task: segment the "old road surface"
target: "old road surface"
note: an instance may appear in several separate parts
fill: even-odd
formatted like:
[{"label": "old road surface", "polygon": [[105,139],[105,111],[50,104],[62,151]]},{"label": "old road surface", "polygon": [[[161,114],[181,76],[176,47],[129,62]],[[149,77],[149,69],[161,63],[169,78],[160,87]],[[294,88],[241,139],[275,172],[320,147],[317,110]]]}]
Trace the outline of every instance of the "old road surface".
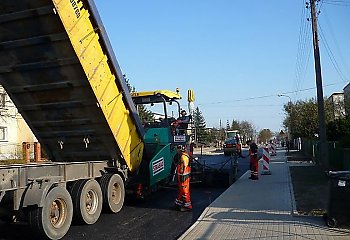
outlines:
[{"label": "old road surface", "polygon": [[[137,200],[127,199],[123,208],[118,214],[102,214],[97,223],[90,225],[72,226],[64,239],[99,239],[103,240],[110,239],[175,239],[180,236],[183,232],[195,222],[205,208],[221,194],[228,186],[202,187],[204,186],[191,186],[191,195],[193,207],[193,212],[181,212],[170,210],[177,195],[177,189],[173,187],[162,188],[157,192],[153,194],[145,200]],[[32,240],[36,239],[30,231],[29,226],[25,223],[19,223],[7,225],[0,220],[0,240],[16,240],[21,239]],[[226,162],[229,157],[225,157],[221,151],[203,152],[201,158],[213,163],[216,167],[221,168],[220,162]],[[249,159],[239,159],[239,168],[238,177],[247,171],[249,164]],[[246,151],[242,154],[246,156]]]}]

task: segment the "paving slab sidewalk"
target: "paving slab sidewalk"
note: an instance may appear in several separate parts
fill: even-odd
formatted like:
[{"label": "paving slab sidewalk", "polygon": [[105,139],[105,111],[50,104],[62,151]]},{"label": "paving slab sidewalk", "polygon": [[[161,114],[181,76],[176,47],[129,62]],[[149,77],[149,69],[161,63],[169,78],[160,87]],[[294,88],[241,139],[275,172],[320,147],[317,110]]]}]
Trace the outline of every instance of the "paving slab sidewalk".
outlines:
[{"label": "paving slab sidewalk", "polygon": [[207,207],[200,217],[179,239],[183,240],[192,239],[274,239],[278,240],[283,239],[328,239],[350,240],[350,232],[345,229],[330,229],[324,223],[322,217],[316,217],[296,216],[294,196],[290,176],[288,164],[284,155],[284,151],[279,151],[276,157],[272,157],[270,165],[271,175],[260,175],[258,181],[248,180],[249,172],[246,173],[211,204]]}]

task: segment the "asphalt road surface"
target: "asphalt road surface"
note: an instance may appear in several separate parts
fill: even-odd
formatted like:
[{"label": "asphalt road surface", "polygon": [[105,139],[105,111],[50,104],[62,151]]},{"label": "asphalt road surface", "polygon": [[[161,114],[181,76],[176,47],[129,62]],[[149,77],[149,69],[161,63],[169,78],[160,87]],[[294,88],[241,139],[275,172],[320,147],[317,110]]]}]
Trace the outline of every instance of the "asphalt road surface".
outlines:
[{"label": "asphalt road surface", "polygon": [[[92,225],[72,226],[64,239],[156,239],[176,239],[189,227],[196,221],[205,208],[221,194],[227,187],[227,185],[210,187],[193,185],[191,188],[191,197],[193,208],[193,212],[179,212],[171,209],[177,194],[177,189],[173,187],[162,188],[157,192],[153,194],[145,200],[126,199],[123,209],[117,214],[102,214],[98,222]],[[0,221],[0,240],[19,239],[33,240],[36,239],[31,233],[29,227],[26,223],[6,225]],[[206,161],[206,164],[218,169],[227,167],[227,163],[230,157],[225,157],[222,152],[212,152],[210,153],[205,153],[198,158]],[[249,165],[249,159],[238,159],[239,168],[238,177],[245,173],[248,169]],[[247,155],[245,150],[242,155]],[[222,168],[223,164],[226,165]]]}]

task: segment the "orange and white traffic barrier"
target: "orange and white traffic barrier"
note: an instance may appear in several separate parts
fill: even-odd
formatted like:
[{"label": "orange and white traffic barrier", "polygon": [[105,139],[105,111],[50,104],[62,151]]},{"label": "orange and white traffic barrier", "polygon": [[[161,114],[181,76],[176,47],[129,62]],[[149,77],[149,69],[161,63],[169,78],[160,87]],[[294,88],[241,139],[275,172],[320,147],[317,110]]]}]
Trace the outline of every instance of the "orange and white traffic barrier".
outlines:
[{"label": "orange and white traffic barrier", "polygon": [[263,170],[261,174],[264,175],[271,175],[271,172],[269,167],[270,163],[270,158],[269,149],[268,147],[264,147],[263,150],[263,154],[262,158],[263,162]]},{"label": "orange and white traffic barrier", "polygon": [[269,155],[273,156],[276,156],[276,146],[273,142],[271,145],[270,143],[270,147],[271,151],[270,150],[271,154]]}]

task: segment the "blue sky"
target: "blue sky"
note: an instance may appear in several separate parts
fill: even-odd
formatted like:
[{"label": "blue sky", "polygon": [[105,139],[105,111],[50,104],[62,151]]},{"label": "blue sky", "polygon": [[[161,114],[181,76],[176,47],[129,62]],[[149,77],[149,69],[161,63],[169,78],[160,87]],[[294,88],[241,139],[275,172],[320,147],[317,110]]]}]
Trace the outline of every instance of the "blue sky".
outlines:
[{"label": "blue sky", "polygon": [[[174,90],[179,87],[184,98],[188,89],[194,89],[196,97],[196,104],[203,113],[208,127],[218,127],[220,119],[225,126],[227,120],[231,123],[233,119],[251,121],[257,129],[268,128],[274,131],[282,130],[282,122],[284,117],[283,104],[289,101],[288,97],[276,97],[281,93],[286,93],[294,100],[316,97],[316,89],[304,90],[315,87],[314,66],[311,41],[310,24],[306,19],[309,15],[305,5],[305,0],[253,0],[249,1],[227,0],[179,0],[175,1],[157,0],[138,1],[134,0],[123,1],[117,0],[95,0],[96,4],[105,26],[121,68],[139,92],[157,89],[167,89]],[[341,91],[350,78],[350,0],[324,0],[320,8],[319,22],[324,40],[320,41],[322,69],[325,95]]]}]

